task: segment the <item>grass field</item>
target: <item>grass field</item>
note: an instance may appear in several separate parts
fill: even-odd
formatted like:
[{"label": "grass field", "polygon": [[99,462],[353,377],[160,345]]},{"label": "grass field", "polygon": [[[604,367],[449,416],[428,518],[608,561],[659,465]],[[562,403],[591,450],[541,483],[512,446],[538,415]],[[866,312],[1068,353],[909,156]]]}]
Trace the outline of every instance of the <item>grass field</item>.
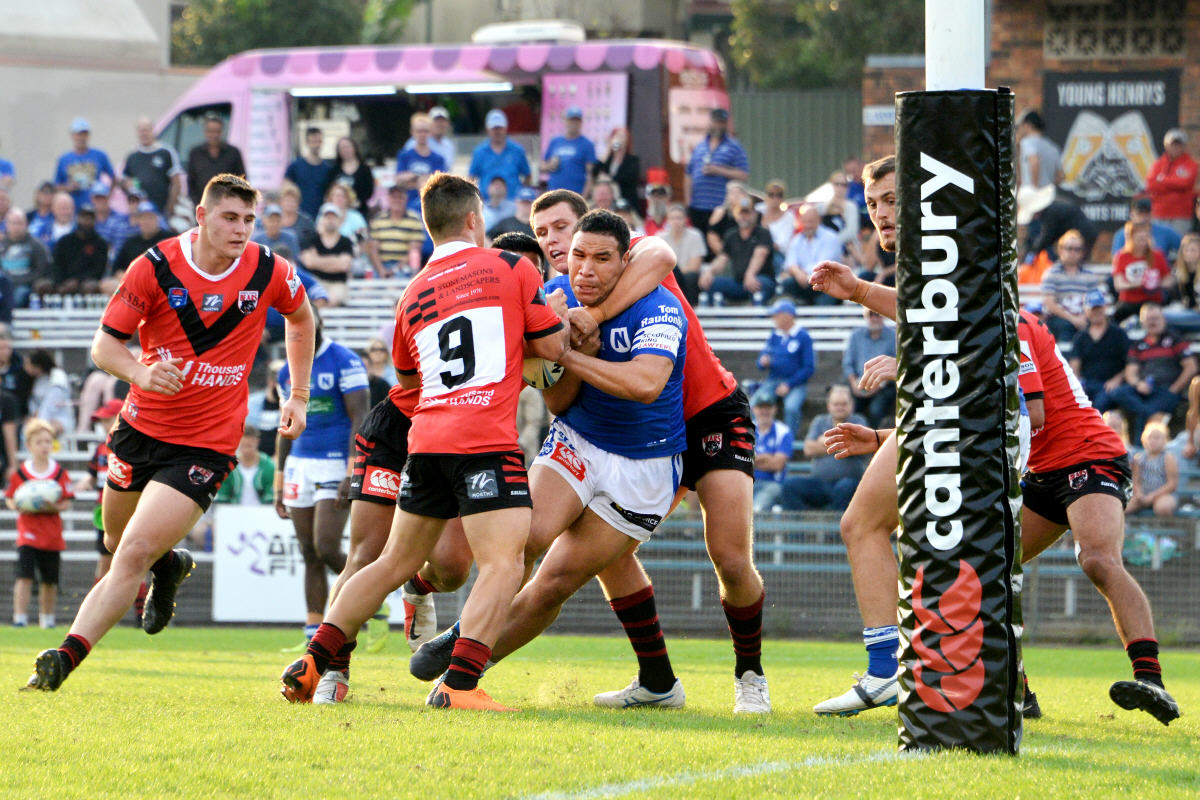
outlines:
[{"label": "grass field", "polygon": [[489,673],[484,682],[495,698],[525,710],[515,716],[436,712],[422,706],[427,687],[407,675],[405,643],[394,635],[386,653],[354,657],[351,701],[339,706],[292,706],[279,698],[277,676],[292,657],[277,650],[296,641],[294,631],[179,628],[150,639],[135,629],[115,630],[57,693],[20,692],[38,650],[58,644],[64,631],[6,630],[0,640],[0,678],[4,683],[0,737],[0,798],[94,798],[229,797],[346,798],[855,797],[1196,798],[1200,791],[1200,652],[1166,651],[1163,659],[1169,686],[1185,714],[1167,729],[1144,713],[1121,711],[1106,698],[1109,682],[1128,676],[1128,662],[1117,646],[1093,649],[1029,648],[1025,659],[1046,717],[1027,724],[1020,758],[951,753],[903,758],[896,754],[896,712],[885,708],[850,719],[815,718],[812,703],[844,690],[865,659],[856,644],[769,641],[764,658],[776,712],[766,718],[733,718],[731,652],[727,641],[672,639],[672,658],[688,694],[684,711],[601,711],[590,705],[594,692],[622,687],[635,673],[627,642],[619,638],[543,637]]}]

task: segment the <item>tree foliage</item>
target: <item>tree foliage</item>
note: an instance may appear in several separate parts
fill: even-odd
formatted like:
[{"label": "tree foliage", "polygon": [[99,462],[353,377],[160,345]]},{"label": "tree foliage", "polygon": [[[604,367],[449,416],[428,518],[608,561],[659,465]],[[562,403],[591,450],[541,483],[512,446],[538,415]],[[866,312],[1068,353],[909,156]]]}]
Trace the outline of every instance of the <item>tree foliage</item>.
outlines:
[{"label": "tree foliage", "polygon": [[354,44],[362,42],[379,43],[394,41],[403,30],[413,5],[413,0],[192,0],[172,29],[172,62],[182,64],[210,65],[239,52],[255,48]]},{"label": "tree foliage", "polygon": [[730,42],[734,62],[758,88],[809,88],[856,87],[860,85],[863,65],[868,55],[919,53],[924,51],[924,0],[732,0],[733,32]]}]

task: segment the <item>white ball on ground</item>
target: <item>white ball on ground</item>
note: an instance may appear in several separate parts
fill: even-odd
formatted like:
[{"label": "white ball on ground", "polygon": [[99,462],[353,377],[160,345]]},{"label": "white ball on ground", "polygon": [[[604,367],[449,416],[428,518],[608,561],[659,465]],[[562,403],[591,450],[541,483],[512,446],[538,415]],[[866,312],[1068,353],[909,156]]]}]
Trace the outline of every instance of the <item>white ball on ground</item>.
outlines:
[{"label": "white ball on ground", "polygon": [[27,513],[43,513],[55,510],[56,505],[62,497],[62,488],[57,482],[49,479],[25,481],[14,493],[13,499],[19,511]]},{"label": "white ball on ground", "polygon": [[523,379],[526,384],[536,389],[543,390],[552,386],[557,382],[563,373],[564,368],[555,362],[537,357],[529,357],[524,360],[523,373]]}]

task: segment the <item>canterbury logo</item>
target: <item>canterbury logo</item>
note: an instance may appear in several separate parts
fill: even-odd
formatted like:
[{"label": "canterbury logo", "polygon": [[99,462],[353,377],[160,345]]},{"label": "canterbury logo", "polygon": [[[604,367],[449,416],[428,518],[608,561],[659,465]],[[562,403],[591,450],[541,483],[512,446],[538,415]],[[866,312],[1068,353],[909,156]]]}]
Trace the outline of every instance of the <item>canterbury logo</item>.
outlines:
[{"label": "canterbury logo", "polygon": [[370,468],[365,478],[363,489],[364,493],[379,496],[394,498],[400,490],[401,482],[400,475],[392,471],[376,468]]},{"label": "canterbury logo", "polygon": [[953,584],[942,594],[936,607],[927,606],[923,600],[925,567],[918,568],[912,591],[912,606],[916,621],[911,643],[919,659],[914,669],[914,682],[917,693],[927,706],[936,711],[947,713],[963,709],[971,705],[979,695],[984,683],[985,667],[980,655],[983,641],[983,622],[979,619],[982,591],[981,584],[975,570],[964,560],[960,559],[958,575]]}]

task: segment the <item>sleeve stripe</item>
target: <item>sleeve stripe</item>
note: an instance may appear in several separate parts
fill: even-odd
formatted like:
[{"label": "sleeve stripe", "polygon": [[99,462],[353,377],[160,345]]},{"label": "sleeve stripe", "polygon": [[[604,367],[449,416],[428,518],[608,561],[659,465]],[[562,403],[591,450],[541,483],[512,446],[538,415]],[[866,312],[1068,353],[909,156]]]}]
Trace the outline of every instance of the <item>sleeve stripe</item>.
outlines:
[{"label": "sleeve stripe", "polygon": [[554,325],[548,328],[538,331],[526,331],[524,338],[527,340],[533,340],[557,333],[562,330],[563,326],[561,321],[557,321]]},{"label": "sleeve stripe", "polygon": [[411,369],[403,369],[395,366],[395,371],[400,374],[407,375],[414,375],[418,373],[418,369],[414,368],[410,370]]},{"label": "sleeve stripe", "polygon": [[106,324],[102,324],[101,329],[106,333],[118,339],[123,341],[131,339],[133,333],[127,333],[118,330]]}]

